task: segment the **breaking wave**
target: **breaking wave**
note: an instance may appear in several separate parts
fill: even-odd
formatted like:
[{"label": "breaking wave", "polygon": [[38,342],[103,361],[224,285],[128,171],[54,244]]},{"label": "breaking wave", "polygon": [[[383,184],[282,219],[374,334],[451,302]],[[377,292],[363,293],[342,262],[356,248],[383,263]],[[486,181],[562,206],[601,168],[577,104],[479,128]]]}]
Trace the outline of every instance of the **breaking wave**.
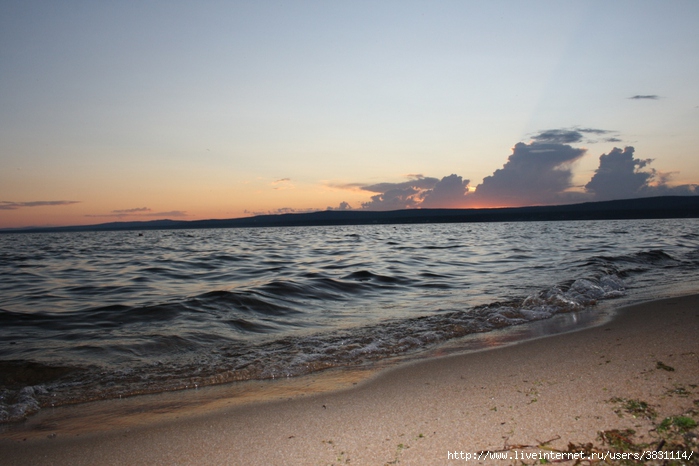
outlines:
[{"label": "breaking wave", "polygon": [[170,232],[147,232],[142,238],[128,232],[80,234],[8,235],[1,237],[0,272],[8,278],[0,288],[0,422],[18,421],[44,407],[245,380],[298,376],[334,367],[356,366],[419,352],[460,337],[523,324],[570,312],[593,312],[598,301],[626,297],[659,282],[694,281],[699,274],[699,239],[696,221],[666,221],[653,223],[628,221],[513,224],[296,228]]}]

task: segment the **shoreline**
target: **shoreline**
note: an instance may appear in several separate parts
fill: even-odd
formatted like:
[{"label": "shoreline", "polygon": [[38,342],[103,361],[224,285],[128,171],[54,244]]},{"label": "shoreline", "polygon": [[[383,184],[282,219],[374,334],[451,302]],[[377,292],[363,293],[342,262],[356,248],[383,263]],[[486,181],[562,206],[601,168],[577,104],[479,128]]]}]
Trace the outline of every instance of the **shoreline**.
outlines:
[{"label": "shoreline", "polygon": [[44,408],[20,422],[0,424],[0,439],[22,440],[40,439],[50,435],[76,435],[153,425],[184,417],[198,416],[231,407],[313,396],[352,388],[375,377],[388,369],[403,365],[455,355],[491,350],[564,333],[574,332],[601,325],[613,318],[615,307],[608,300],[592,309],[559,314],[549,318],[520,325],[509,326],[480,333],[474,333],[450,340],[424,350],[384,359],[357,366],[340,366],[296,377],[246,380],[198,387],[95,400]]},{"label": "shoreline", "polygon": [[268,214],[237,218],[198,220],[179,220],[163,219],[147,221],[113,222],[100,224],[47,227],[0,228],[0,234],[100,231],[129,231],[202,229],[215,228],[250,228],[312,226],[348,226],[384,224],[466,223],[483,222],[575,221],[583,220],[632,220],[686,218],[699,218],[699,195],[662,196],[602,201],[591,201],[556,205],[490,208],[436,208],[392,210],[386,211],[330,210],[302,213]]},{"label": "shoreline", "polygon": [[[63,434],[20,441],[0,438],[0,455],[9,464],[139,464],[152,463],[207,464],[387,464],[444,464],[448,451],[498,450],[508,446],[532,446],[553,439],[547,446],[564,449],[568,443],[594,442],[600,430],[634,428],[642,441],[655,435],[648,421],[617,413],[613,398],[645,401],[661,416],[675,415],[697,407],[699,387],[699,294],[643,303],[620,309],[612,320],[592,328],[528,340],[514,345],[405,363],[385,370],[354,387],[282,401],[271,401],[217,409],[197,416],[186,416],[149,425],[81,435]],[[676,370],[663,370],[659,363]]]}]

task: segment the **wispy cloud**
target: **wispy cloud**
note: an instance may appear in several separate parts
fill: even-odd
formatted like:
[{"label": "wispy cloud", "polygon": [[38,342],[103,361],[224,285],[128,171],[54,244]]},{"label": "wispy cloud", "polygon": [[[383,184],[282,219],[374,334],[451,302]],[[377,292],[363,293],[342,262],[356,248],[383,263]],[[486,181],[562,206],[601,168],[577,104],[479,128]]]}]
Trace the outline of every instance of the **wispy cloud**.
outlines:
[{"label": "wispy cloud", "polygon": [[111,218],[138,217],[148,217],[171,218],[175,217],[179,218],[188,216],[187,212],[185,211],[176,210],[163,212],[152,212],[150,208],[146,207],[139,208],[123,209],[112,210],[111,213],[105,214],[86,214],[85,217],[96,218]]},{"label": "wispy cloud", "polygon": [[567,144],[580,142],[583,138],[582,132],[576,130],[554,129],[543,131],[531,137],[533,140],[539,143],[548,143]]},{"label": "wispy cloud", "polygon": [[0,201],[0,210],[14,210],[27,207],[35,207],[58,206],[62,206],[74,204],[81,202],[79,201],[70,201],[60,200],[58,201],[38,201],[20,202],[4,201]]},{"label": "wispy cloud", "polygon": [[152,209],[146,207],[142,207],[140,208],[136,208],[117,210],[113,210],[112,213],[121,214],[130,214],[144,212],[150,212],[151,210]]},{"label": "wispy cloud", "polygon": [[250,215],[274,215],[296,213],[305,213],[316,212],[320,210],[316,208],[301,208],[301,209],[289,207],[283,207],[281,208],[264,211],[256,211],[244,210],[244,213]]},{"label": "wispy cloud", "polygon": [[354,182],[350,183],[328,182],[324,184],[328,187],[336,189],[354,191],[363,191],[365,186],[369,185],[368,183]]},{"label": "wispy cloud", "polygon": [[635,95],[631,97],[628,98],[631,100],[658,100],[660,97],[657,95]]},{"label": "wispy cloud", "polygon": [[274,181],[271,183],[273,187],[273,189],[278,190],[292,189],[295,187],[291,182],[291,178],[283,178]]},{"label": "wispy cloud", "polygon": [[543,143],[569,144],[582,143],[594,143],[598,141],[593,136],[600,137],[606,135],[611,135],[603,141],[608,142],[615,142],[620,140],[615,136],[617,132],[612,130],[608,130],[593,128],[583,128],[575,127],[571,128],[552,129],[541,131],[531,136],[532,140],[536,142]]},{"label": "wispy cloud", "polygon": [[174,210],[173,211],[159,212],[153,212],[145,214],[143,214],[144,216],[153,217],[166,217],[170,218],[175,217],[187,217],[188,215],[186,211]]}]

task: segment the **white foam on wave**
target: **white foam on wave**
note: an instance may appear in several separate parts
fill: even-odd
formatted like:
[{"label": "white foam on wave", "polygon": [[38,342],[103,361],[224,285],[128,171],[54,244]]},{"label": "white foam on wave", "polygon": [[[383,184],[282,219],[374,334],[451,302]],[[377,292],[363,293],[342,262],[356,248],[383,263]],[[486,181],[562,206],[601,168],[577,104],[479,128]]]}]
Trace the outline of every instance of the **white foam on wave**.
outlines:
[{"label": "white foam on wave", "polygon": [[37,395],[46,394],[47,392],[46,388],[40,385],[34,386],[27,386],[15,393],[5,389],[0,396],[0,422],[15,422],[23,420],[28,416],[37,412],[40,410],[40,405],[36,397]]}]

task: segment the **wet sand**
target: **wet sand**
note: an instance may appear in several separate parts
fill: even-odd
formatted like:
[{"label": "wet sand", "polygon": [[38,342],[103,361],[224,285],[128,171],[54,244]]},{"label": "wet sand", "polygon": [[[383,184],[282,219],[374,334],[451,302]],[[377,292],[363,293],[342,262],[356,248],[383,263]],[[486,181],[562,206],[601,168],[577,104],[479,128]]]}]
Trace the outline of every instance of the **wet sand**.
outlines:
[{"label": "wet sand", "polygon": [[[550,440],[548,447],[563,449],[570,443],[594,442],[600,430],[633,428],[639,441],[650,441],[656,433],[650,430],[650,421],[625,413],[617,414],[618,404],[611,401],[614,397],[647,401],[660,417],[685,413],[699,398],[699,295],[651,302],[623,309],[613,321],[595,328],[543,338],[501,348],[410,363],[386,371],[350,389],[286,400],[230,407],[142,426],[88,433],[49,435],[25,440],[0,439],[0,465],[37,464],[237,464],[256,465],[279,464],[348,464],[369,465],[400,464],[431,465],[465,461],[453,458],[454,453],[472,454],[484,450],[503,450],[512,455],[530,445],[529,451],[540,451],[537,445]],[[515,461],[491,460],[482,464],[509,464]]]}]

